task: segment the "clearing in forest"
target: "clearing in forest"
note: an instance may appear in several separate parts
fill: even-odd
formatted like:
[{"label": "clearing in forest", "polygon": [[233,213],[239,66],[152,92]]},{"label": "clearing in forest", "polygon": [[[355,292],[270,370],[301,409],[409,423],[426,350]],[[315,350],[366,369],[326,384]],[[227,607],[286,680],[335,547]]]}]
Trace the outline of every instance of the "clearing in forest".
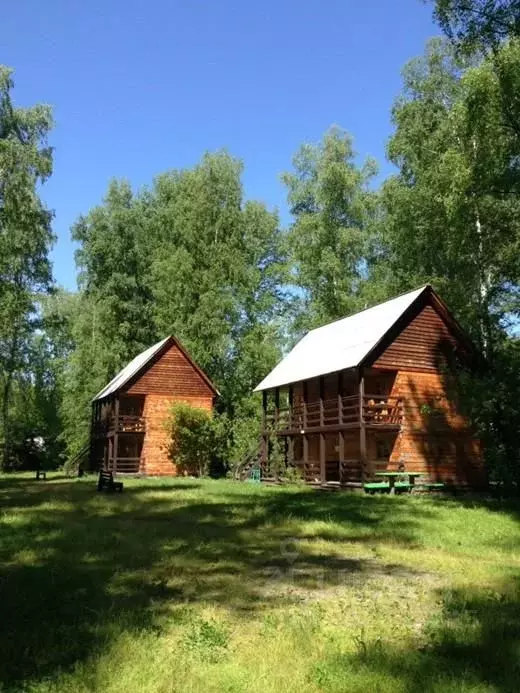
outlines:
[{"label": "clearing in forest", "polygon": [[0,692],[143,693],[231,692],[268,693],[460,691],[517,691],[520,678],[520,504],[480,498],[371,497],[356,494],[320,492],[298,486],[283,488],[225,481],[175,479],[126,481],[123,494],[96,494],[94,478],[71,480],[51,475],[42,483],[26,475],[0,476]]}]

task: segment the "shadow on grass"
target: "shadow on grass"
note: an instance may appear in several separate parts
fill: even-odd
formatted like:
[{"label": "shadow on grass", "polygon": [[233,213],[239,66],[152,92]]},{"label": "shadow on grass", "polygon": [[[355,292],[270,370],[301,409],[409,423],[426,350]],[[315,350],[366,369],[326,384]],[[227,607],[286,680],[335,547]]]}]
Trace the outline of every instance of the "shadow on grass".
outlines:
[{"label": "shadow on grass", "polygon": [[448,507],[462,507],[470,509],[484,509],[492,512],[509,515],[520,522],[520,500],[518,497],[494,495],[488,492],[469,492],[459,491],[458,493],[438,495],[435,501]]},{"label": "shadow on grass", "polygon": [[440,592],[443,603],[442,613],[427,626],[428,643],[420,649],[403,652],[378,642],[370,643],[359,642],[357,655],[336,656],[322,662],[316,669],[316,679],[324,691],[339,691],[338,684],[350,679],[352,690],[361,690],[356,684],[358,680],[368,690],[377,690],[381,680],[386,683],[385,690],[394,688],[407,693],[449,691],[499,691],[503,693],[518,693],[520,677],[520,576],[503,587],[504,591],[499,594],[489,590],[459,589]]},{"label": "shadow on grass", "polygon": [[123,494],[96,494],[94,481],[34,482],[14,478],[0,480],[0,595],[0,679],[9,691],[17,691],[24,680],[45,678],[101,652],[122,629],[160,628],[166,619],[182,618],[182,610],[192,603],[213,603],[245,613],[288,604],[285,586],[311,590],[333,588],[351,575],[361,580],[377,574],[399,575],[401,568],[361,556],[345,558],[326,548],[316,552],[306,534],[305,523],[317,523],[310,538],[371,544],[375,541],[390,541],[413,547],[416,524],[431,514],[431,510],[384,497],[368,499],[359,495],[321,493],[307,489],[271,489],[221,482],[196,483],[183,480],[167,484],[138,481],[126,486]]}]

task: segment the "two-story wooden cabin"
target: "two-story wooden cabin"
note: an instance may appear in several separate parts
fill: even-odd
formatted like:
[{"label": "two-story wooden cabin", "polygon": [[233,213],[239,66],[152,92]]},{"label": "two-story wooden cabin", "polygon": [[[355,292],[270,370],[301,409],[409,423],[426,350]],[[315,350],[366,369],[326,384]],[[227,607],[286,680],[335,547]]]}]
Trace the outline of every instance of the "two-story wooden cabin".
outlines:
[{"label": "two-story wooden cabin", "polygon": [[358,485],[372,477],[377,470],[422,472],[427,480],[476,487],[486,484],[480,446],[458,405],[451,374],[455,362],[470,363],[475,356],[474,348],[443,302],[429,285],[309,332],[255,389],[263,392],[264,413],[263,444],[260,458],[263,476],[269,478],[273,435],[282,440],[286,463],[299,469],[305,481],[316,483],[334,482],[346,485]]},{"label": "two-story wooden cabin", "polygon": [[172,403],[182,401],[211,411],[217,390],[203,371],[199,368],[179,342],[173,336],[169,336],[138,355],[101,390],[92,401],[92,417],[89,467],[94,470],[102,468],[117,473],[156,475],[176,475],[176,468],[170,457],[168,448],[170,440],[167,425]]}]

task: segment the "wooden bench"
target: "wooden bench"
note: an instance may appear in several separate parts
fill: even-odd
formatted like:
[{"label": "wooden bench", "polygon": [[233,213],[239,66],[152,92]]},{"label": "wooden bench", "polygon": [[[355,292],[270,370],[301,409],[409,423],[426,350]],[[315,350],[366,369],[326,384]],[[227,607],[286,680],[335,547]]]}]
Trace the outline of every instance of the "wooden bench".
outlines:
[{"label": "wooden bench", "polygon": [[385,482],[370,482],[364,484],[363,487],[366,493],[370,493],[372,494],[377,491],[386,492],[390,492],[390,487],[389,483]]},{"label": "wooden bench", "polygon": [[36,480],[46,480],[46,473],[45,471],[40,469],[36,469]]},{"label": "wooden bench", "polygon": [[423,490],[441,490],[445,488],[445,484],[441,482],[438,482],[434,483],[435,482],[430,483],[426,482],[428,483],[422,483],[419,488]]},{"label": "wooden bench", "polygon": [[114,492],[116,491],[123,492],[123,483],[114,481],[112,471],[100,470],[98,482],[97,487],[98,493],[105,489],[110,492]]}]

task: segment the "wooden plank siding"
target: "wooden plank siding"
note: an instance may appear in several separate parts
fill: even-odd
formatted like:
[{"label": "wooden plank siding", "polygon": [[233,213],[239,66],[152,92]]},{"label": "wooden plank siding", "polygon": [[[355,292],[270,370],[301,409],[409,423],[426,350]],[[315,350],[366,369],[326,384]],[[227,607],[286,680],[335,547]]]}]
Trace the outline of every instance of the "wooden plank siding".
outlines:
[{"label": "wooden plank siding", "polygon": [[[92,445],[92,460],[96,466],[109,464],[111,469],[121,473],[138,473],[156,476],[177,474],[177,469],[169,454],[170,435],[168,425],[172,405],[176,402],[185,402],[193,406],[212,411],[216,391],[203,373],[174,338],[170,337],[163,348],[114,393],[104,400],[93,403],[93,410],[97,417],[98,429],[93,418]],[[142,421],[138,431],[107,425],[120,407],[122,414],[131,413]],[[114,449],[115,438],[118,443]],[[116,415],[115,421],[120,421]]]},{"label": "wooden plank siding", "polygon": [[176,475],[177,469],[169,454],[169,435],[167,424],[172,405],[180,401],[211,411],[213,406],[214,392],[196,368],[177,345],[173,344],[155,359],[150,366],[123,390],[129,395],[145,394],[144,415],[147,424],[142,453],[141,471],[150,476],[169,475]]},{"label": "wooden plank siding", "polygon": [[[453,318],[429,295],[413,306],[384,337],[360,367],[367,400],[382,398],[390,409],[392,401],[398,401],[403,413],[401,427],[378,429],[373,419],[366,419],[366,471],[369,478],[377,471],[398,470],[402,464],[407,471],[422,473],[429,480],[476,488],[485,486],[486,478],[480,443],[458,404],[450,371],[455,356],[469,363],[475,351]],[[348,481],[362,481],[363,448],[359,432],[362,425],[360,420],[357,430],[337,432],[307,430],[305,435],[296,430],[290,432],[295,465],[312,473],[305,478],[315,482],[321,481],[324,456],[328,478],[334,480],[344,460],[351,465]],[[358,370],[349,369],[342,372],[322,375],[322,391],[318,377],[290,385],[292,399],[297,407],[305,400],[309,411],[322,398],[327,402],[358,393]]]},{"label": "wooden plank siding", "polygon": [[393,446],[388,465],[388,469],[395,469],[403,463],[407,470],[422,472],[433,479],[450,482],[462,486],[482,486],[486,482],[480,445],[471,428],[470,423],[461,412],[453,398],[448,394],[450,387],[446,365],[454,351],[464,354],[459,341],[447,323],[432,305],[426,304],[419,311],[382,352],[371,365],[371,372],[376,374],[378,369],[391,369],[398,372],[390,389],[390,395],[402,399],[404,407],[404,423]]},{"label": "wooden plank siding", "polygon": [[485,482],[485,476],[480,445],[473,432],[469,422],[461,413],[453,401],[448,398],[444,376],[440,373],[409,371],[400,370],[394,382],[391,394],[401,397],[404,403],[404,423],[393,447],[389,463],[389,469],[396,469],[402,462],[409,471],[422,472],[433,479],[452,483],[461,486],[482,486]]},{"label": "wooden plank siding", "polygon": [[144,416],[147,422],[147,427],[142,450],[142,462],[140,471],[149,476],[177,475],[177,469],[169,454],[169,448],[170,436],[167,425],[172,405],[179,401],[184,401],[193,406],[202,408],[211,411],[213,403],[212,397],[171,396],[151,393],[145,396]]},{"label": "wooden plank siding", "polygon": [[128,394],[147,394],[151,393],[184,397],[206,397],[213,398],[214,392],[202,376],[177,345],[173,344],[167,351],[159,355],[148,369],[122,389]]},{"label": "wooden plank siding", "polygon": [[376,360],[371,365],[376,368],[398,369],[411,370],[423,372],[437,372],[444,361],[449,351],[457,349],[458,341],[446,323],[432,305],[426,305],[396,337]]}]

